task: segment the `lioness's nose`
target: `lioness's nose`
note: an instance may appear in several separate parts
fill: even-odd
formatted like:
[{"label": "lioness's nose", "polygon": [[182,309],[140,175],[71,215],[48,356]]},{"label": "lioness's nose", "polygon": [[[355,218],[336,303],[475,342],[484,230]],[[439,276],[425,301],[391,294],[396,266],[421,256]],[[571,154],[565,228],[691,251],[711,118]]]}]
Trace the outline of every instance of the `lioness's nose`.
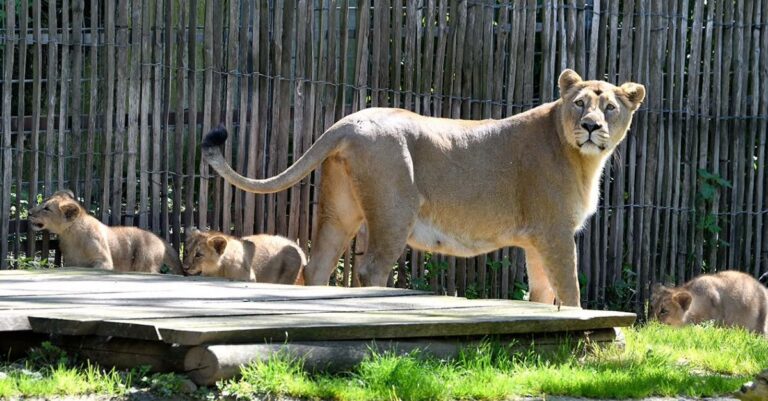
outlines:
[{"label": "lioness's nose", "polygon": [[590,133],[596,130],[601,128],[602,126],[599,124],[591,122],[582,122],[581,127],[588,131]]}]

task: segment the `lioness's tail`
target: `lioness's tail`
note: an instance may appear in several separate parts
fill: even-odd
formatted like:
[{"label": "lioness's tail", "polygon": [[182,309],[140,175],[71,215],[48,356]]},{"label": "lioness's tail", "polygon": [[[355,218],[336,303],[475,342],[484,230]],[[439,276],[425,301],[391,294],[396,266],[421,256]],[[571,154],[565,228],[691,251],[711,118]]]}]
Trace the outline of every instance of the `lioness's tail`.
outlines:
[{"label": "lioness's tail", "polygon": [[170,245],[164,241],[165,248],[165,252],[164,256],[163,263],[168,266],[170,274],[175,274],[182,275],[183,271],[181,261],[179,257],[179,253]]},{"label": "lioness's tail", "polygon": [[234,171],[224,158],[220,147],[226,140],[228,135],[226,130],[221,126],[210,131],[204,138],[202,145],[203,153],[208,163],[229,183],[245,191],[257,193],[272,193],[284,190],[294,185],[311,172],[337,148],[340,136],[331,131],[325,133],[291,166],[276,176],[259,180],[245,177]]}]

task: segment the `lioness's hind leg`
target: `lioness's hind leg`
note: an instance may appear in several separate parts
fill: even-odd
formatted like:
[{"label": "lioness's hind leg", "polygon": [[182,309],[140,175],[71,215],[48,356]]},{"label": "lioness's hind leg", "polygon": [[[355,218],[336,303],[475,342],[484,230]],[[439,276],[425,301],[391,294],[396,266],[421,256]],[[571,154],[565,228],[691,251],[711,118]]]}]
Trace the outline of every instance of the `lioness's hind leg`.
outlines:
[{"label": "lioness's hind leg", "polygon": [[416,219],[418,206],[418,196],[413,188],[404,188],[393,183],[392,185],[383,184],[365,190],[361,189],[360,193],[365,193],[365,197],[362,203],[368,228],[368,246],[364,256],[362,266],[356,270],[362,286],[386,286],[389,275],[398,258],[403,251]]},{"label": "lioness's hind leg", "polygon": [[528,286],[530,293],[530,301],[540,303],[553,304],[555,299],[555,294],[550,283],[540,253],[533,247],[529,247],[525,249],[526,267],[528,278]]},{"label": "lioness's hind leg", "polygon": [[303,272],[305,285],[327,285],[331,274],[344,250],[358,230],[363,220],[362,210],[353,194],[353,189],[344,167],[343,162],[329,159],[323,163],[320,187],[320,199],[318,207],[317,234],[311,247],[310,258]]}]

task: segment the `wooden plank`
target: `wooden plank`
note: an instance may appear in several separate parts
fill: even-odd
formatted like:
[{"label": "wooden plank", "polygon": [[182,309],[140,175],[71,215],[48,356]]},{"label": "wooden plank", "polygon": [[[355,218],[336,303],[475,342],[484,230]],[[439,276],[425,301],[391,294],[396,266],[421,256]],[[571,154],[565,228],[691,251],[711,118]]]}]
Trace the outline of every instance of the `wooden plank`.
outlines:
[{"label": "wooden plank", "polygon": [[[2,153],[3,171],[1,184],[4,189],[0,199],[0,255],[8,255],[8,229],[10,214],[10,189],[12,185],[11,167],[12,161],[11,124],[12,109],[11,96],[13,92],[12,85],[15,46],[13,37],[18,35],[13,35],[15,28],[15,19],[16,15],[15,2],[8,1],[5,5],[5,32],[10,38],[6,41],[4,50],[2,111],[3,115],[2,122],[2,143],[3,149]],[[8,264],[7,256],[0,259],[0,270],[6,269]],[[17,193],[21,192],[20,188],[16,188]]]},{"label": "wooden plank", "polygon": [[[33,71],[33,97],[32,104],[33,108],[31,140],[30,147],[32,151],[30,166],[28,173],[27,178],[29,184],[28,205],[36,205],[38,193],[38,175],[40,164],[38,155],[40,127],[41,101],[42,63],[41,24],[41,0],[34,0],[33,5],[33,18],[32,16],[34,34],[33,35],[35,44],[34,48]],[[30,256],[35,254],[35,241],[30,239],[37,239],[37,233],[28,225],[27,236],[27,251]]]},{"label": "wooden plank", "polygon": [[[322,314],[265,316],[255,321],[251,318],[236,319],[228,318],[210,318],[194,324],[187,320],[142,321],[146,324],[156,324],[157,332],[164,342],[192,345],[227,342],[282,341],[364,339],[465,336],[470,335],[487,335],[593,329],[628,326],[634,322],[636,315],[625,313],[563,309],[559,312],[526,312],[516,309],[499,309],[495,307],[453,311],[448,310],[411,312],[407,314],[399,312],[333,313]],[[107,321],[100,326],[100,333],[127,333],[132,322]]]},{"label": "wooden plank", "polygon": [[109,221],[112,190],[111,192],[112,164],[113,155],[112,150],[112,136],[114,128],[115,94],[115,46],[111,44],[115,42],[115,2],[107,1],[104,12],[106,37],[107,41],[107,61],[105,90],[106,98],[106,104],[104,112],[104,133],[102,154],[104,155],[102,159],[101,194],[101,222],[107,224]]},{"label": "wooden plank", "polygon": [[[86,204],[90,207],[95,204],[100,204],[94,198],[94,191],[93,186],[95,168],[94,163],[96,147],[97,107],[99,103],[92,100],[99,98],[99,87],[98,83],[99,71],[99,51],[98,49],[99,41],[92,39],[89,48],[89,64],[90,68],[89,73],[90,77],[89,84],[89,93],[88,129],[86,143],[84,171],[84,197]],[[98,0],[91,0],[90,5],[90,13],[91,21],[90,32],[97,32],[100,20],[99,15],[99,5]]]},{"label": "wooden plank", "polygon": [[127,136],[126,123],[126,103],[128,87],[128,52],[124,49],[128,48],[128,26],[129,0],[118,0],[117,5],[116,38],[116,47],[120,49],[117,53],[117,81],[115,98],[116,104],[114,147],[114,158],[107,158],[113,160],[111,198],[110,225],[121,225],[123,213],[122,203],[123,199],[123,186],[124,178],[123,173],[125,161],[125,140]]},{"label": "wooden plank", "polygon": [[[239,2],[229,2],[229,30],[227,39],[228,55],[227,92],[225,113],[225,124],[232,138],[225,145],[225,154],[231,164],[239,171],[244,171],[244,160],[240,157],[246,146],[238,146],[238,151],[236,155],[232,155],[233,143],[239,143],[246,140],[245,132],[247,132],[246,127],[242,126],[236,121],[235,111],[239,111],[238,115],[242,117],[242,106],[237,96],[245,77],[237,72],[244,71],[242,67],[242,58],[237,49],[244,38],[243,33],[239,28],[242,15]],[[226,186],[222,200],[224,207],[222,214],[222,223],[224,227],[224,232],[231,233],[236,236],[242,236],[242,192],[232,186]]]},{"label": "wooden plank", "polygon": [[[152,49],[152,60],[154,64],[153,74],[152,113],[152,141],[154,145],[152,149],[152,189],[151,226],[154,233],[162,233],[161,217],[163,210],[164,202],[161,198],[165,181],[166,175],[160,172],[164,163],[165,131],[162,127],[165,120],[163,91],[164,87],[163,70],[163,59],[161,55],[164,49],[164,43],[161,35],[155,34]],[[161,1],[155,1],[153,29],[158,30],[163,22],[163,5]],[[162,234],[161,238],[167,238]]]},{"label": "wooden plank", "polygon": [[170,221],[170,242],[175,249],[180,249],[181,241],[181,210],[184,181],[183,177],[184,173],[184,140],[186,128],[184,118],[186,81],[187,71],[187,37],[186,33],[189,2],[178,1],[176,11],[175,48],[176,52],[175,63],[175,116],[173,135],[173,141],[171,157],[173,161],[173,171],[171,183],[173,188],[173,208],[171,212]]},{"label": "wooden plank", "polygon": [[[68,111],[71,123],[69,155],[69,186],[77,196],[82,196],[81,169],[82,141],[81,115],[82,99],[82,78],[83,74],[82,69],[83,60],[82,37],[82,31],[84,7],[84,0],[72,0],[72,40],[73,45],[72,50],[72,91],[71,110]],[[90,208],[91,199],[84,199],[87,208]]]},{"label": "wooden plank", "polygon": [[[240,99],[237,107],[239,120],[237,132],[241,144],[238,148],[236,165],[239,172],[246,172],[246,159],[250,157],[246,154],[248,139],[248,122],[247,118],[249,87],[249,82],[250,76],[245,74],[248,70],[248,58],[245,54],[243,57],[239,57],[238,73]],[[233,224],[235,229],[234,235],[250,235],[254,231],[244,231],[244,209],[243,205],[244,195],[244,191],[236,191],[234,199],[234,209]],[[248,26],[250,19],[250,7],[243,3],[239,13],[240,25],[238,42],[242,47],[246,47],[248,42]],[[191,154],[194,154],[195,146],[190,145]],[[194,48],[194,44],[190,42],[190,51]],[[195,39],[191,35],[190,40]],[[190,172],[195,173],[191,168]]]},{"label": "wooden plank", "polygon": [[[56,149],[55,138],[55,112],[53,112],[56,108],[58,63],[57,46],[51,39],[57,34],[57,7],[53,2],[49,2],[47,12],[48,24],[47,63],[46,90],[47,100],[45,152],[44,183],[43,193],[46,197],[54,192],[53,183],[54,166],[56,153],[52,149]],[[42,255],[43,259],[48,258],[49,254],[49,235],[43,234]]]},{"label": "wooden plank", "polygon": [[[56,171],[56,183],[55,188],[51,188],[51,193],[56,190],[62,188],[70,188],[65,181],[65,155],[68,139],[66,135],[67,116],[69,107],[70,83],[72,79],[70,75],[69,45],[61,45],[59,65],[60,75],[57,80],[60,86],[58,106],[58,123]],[[69,44],[71,41],[70,36],[69,17],[70,7],[69,0],[62,0],[62,6],[60,10],[61,20],[62,25],[61,30],[60,39],[54,41],[57,47],[60,43]],[[54,108],[48,109],[50,115]],[[52,147],[47,150],[51,151]]]},{"label": "wooden plank", "polygon": [[190,8],[187,35],[187,39],[188,49],[187,50],[189,75],[187,95],[187,113],[188,127],[186,133],[187,143],[185,180],[184,189],[185,209],[183,221],[183,226],[185,228],[194,226],[194,213],[195,185],[197,162],[198,111],[197,100],[198,96],[197,89],[197,29],[197,5],[194,1]]},{"label": "wooden plank", "polygon": [[[203,62],[205,69],[204,75],[203,102],[203,112],[202,130],[201,135],[205,135],[211,130],[213,122],[212,117],[213,103],[217,103],[216,99],[213,99],[213,85],[214,65],[213,54],[214,50],[213,37],[213,18],[214,11],[213,2],[209,1],[205,3],[205,14]],[[209,172],[207,161],[201,156],[199,163],[199,174],[198,213],[198,227],[203,228],[208,227],[208,192],[210,181],[208,178]],[[253,46],[255,47],[258,39],[258,30],[255,25],[256,20],[254,16],[254,30]],[[257,87],[254,87],[254,105],[256,97]],[[254,64],[258,58],[254,56]],[[252,177],[255,175],[250,175],[250,170],[248,177]],[[253,69],[258,71],[257,66]],[[252,114],[254,119],[256,114]]]},{"label": "wooden plank", "polygon": [[[15,220],[16,224],[14,232],[13,253],[16,258],[20,257],[22,252],[21,235],[21,227],[20,227],[23,198],[21,193],[23,186],[24,172],[25,128],[19,123],[16,147],[16,163],[15,168],[17,197],[15,206],[17,211]],[[18,78],[19,82],[17,96],[17,116],[23,119],[25,116],[25,107],[27,98],[25,94],[26,84],[27,56],[28,48],[26,37],[28,30],[28,17],[29,5],[28,0],[22,0],[20,4],[19,13],[19,32],[23,33],[24,40],[20,40],[19,47],[19,65],[23,68],[19,68]],[[26,238],[30,242],[34,242],[28,237]]]},{"label": "wooden plank", "polygon": [[126,190],[125,198],[126,206],[124,225],[135,226],[137,175],[138,136],[139,122],[139,109],[141,102],[141,78],[140,71],[142,42],[141,37],[142,13],[142,0],[131,0],[131,19],[132,23],[130,37],[131,44],[130,49],[129,78],[128,90],[127,143]]},{"label": "wooden plank", "polygon": [[149,214],[150,206],[149,187],[150,159],[151,155],[149,110],[152,99],[151,94],[152,72],[152,51],[151,46],[152,42],[151,15],[150,0],[144,0],[141,9],[141,53],[132,55],[141,59],[139,82],[140,87],[139,134],[139,193],[138,216],[137,222],[139,227],[143,229],[149,229]]}]

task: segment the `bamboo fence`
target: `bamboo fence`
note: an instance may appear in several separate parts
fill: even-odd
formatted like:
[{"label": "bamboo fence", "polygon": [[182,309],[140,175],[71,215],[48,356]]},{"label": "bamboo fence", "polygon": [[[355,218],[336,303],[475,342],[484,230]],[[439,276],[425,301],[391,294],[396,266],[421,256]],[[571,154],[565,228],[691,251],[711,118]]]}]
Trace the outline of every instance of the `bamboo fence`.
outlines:
[{"label": "bamboo fence", "polygon": [[[648,95],[627,138],[604,172],[600,208],[577,238],[584,306],[642,311],[653,281],[682,282],[703,272],[734,268],[757,275],[768,270],[766,143],[768,115],[768,0],[662,1],[638,0],[232,0],[228,1],[138,0],[0,0],[1,129],[0,268],[13,267],[30,257],[55,258],[55,239],[30,231],[25,210],[56,189],[71,188],[91,212],[105,223],[135,225],[162,235],[178,249],[188,226],[207,227],[243,235],[260,231],[295,237],[305,249],[310,246],[317,199],[318,171],[288,191],[267,195],[245,194],[214,176],[200,158],[199,141],[210,128],[222,123],[232,134],[224,152],[236,169],[252,177],[270,176],[290,165],[334,121],[357,110],[373,106],[400,107],[427,115],[469,119],[502,118],[558,98],[556,79],[562,68],[573,68],[586,78],[645,83]],[[510,248],[467,259],[406,250],[394,270],[391,284],[471,297],[518,298],[523,294],[525,269],[522,250]],[[364,231],[351,244],[331,282],[352,286],[354,268],[366,246]]]}]

